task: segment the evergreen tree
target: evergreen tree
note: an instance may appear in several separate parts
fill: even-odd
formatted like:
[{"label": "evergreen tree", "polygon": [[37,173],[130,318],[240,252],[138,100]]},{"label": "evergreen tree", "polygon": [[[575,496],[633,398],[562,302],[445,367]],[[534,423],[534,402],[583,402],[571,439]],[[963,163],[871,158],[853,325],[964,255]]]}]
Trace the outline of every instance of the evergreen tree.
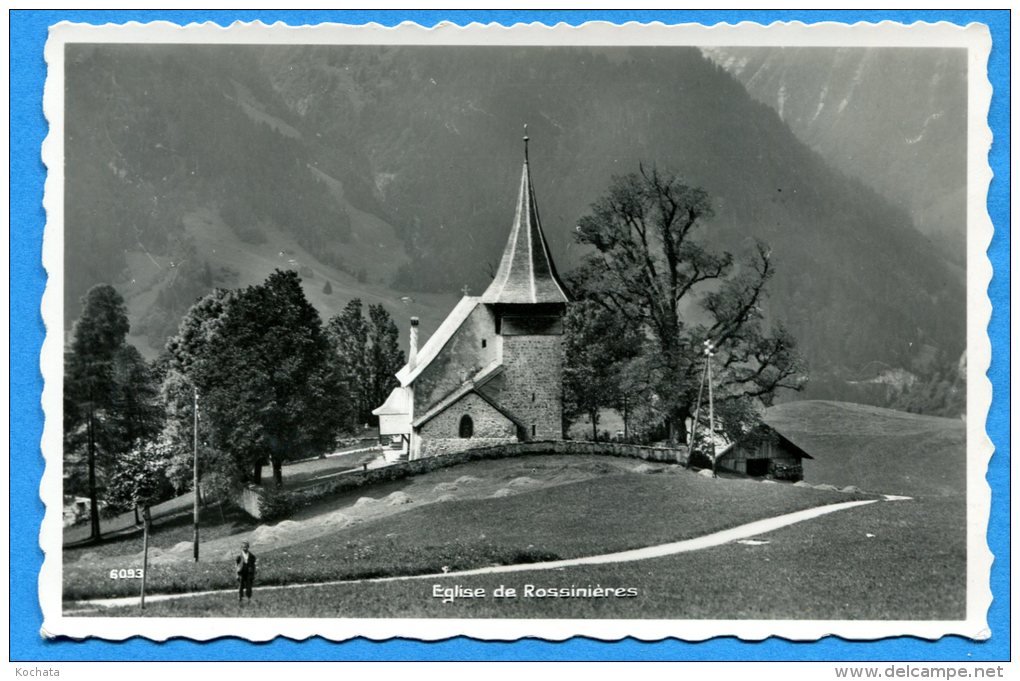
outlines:
[{"label": "evergreen tree", "polygon": [[157,382],[153,370],[133,345],[125,344],[119,349],[114,358],[114,380],[116,391],[114,397],[113,412],[119,431],[119,438],[126,452],[139,443],[154,439],[161,427],[163,418]]},{"label": "evergreen tree", "polygon": [[369,395],[369,414],[371,418],[371,410],[380,405],[385,401],[392,389],[398,385],[395,374],[405,362],[405,356],[399,345],[399,332],[390,315],[381,304],[369,305],[368,362],[371,379],[371,391]]},{"label": "evergreen tree", "polygon": [[356,408],[352,414],[346,430],[355,431],[363,424],[370,423],[376,419],[371,412],[382,403],[397,384],[394,374],[405,362],[404,352],[399,348],[399,332],[391,317],[382,305],[369,305],[367,321],[363,315],[363,308],[360,299],[354,299],[347,304],[342,312],[330,319],[327,325],[327,332],[335,358],[337,381],[343,386],[342,391]]},{"label": "evergreen tree", "polygon": [[368,328],[362,313],[362,304],[360,299],[352,299],[341,312],[327,322],[327,332],[334,355],[337,374],[344,394],[349,402],[354,408],[346,425],[348,431],[353,431],[361,424],[366,422],[371,415],[371,411],[376,405],[372,404],[371,395],[372,378],[367,355],[368,337]]},{"label": "evergreen tree", "polygon": [[119,438],[112,413],[118,398],[116,371],[117,359],[122,350],[129,327],[123,299],[111,285],[101,284],[92,288],[82,301],[83,310],[73,329],[71,345],[65,356],[64,409],[65,461],[71,464],[76,449],[84,445],[87,470],[87,490],[90,501],[90,539],[97,540],[101,533],[99,518],[97,469],[102,463],[99,459],[115,452]]}]

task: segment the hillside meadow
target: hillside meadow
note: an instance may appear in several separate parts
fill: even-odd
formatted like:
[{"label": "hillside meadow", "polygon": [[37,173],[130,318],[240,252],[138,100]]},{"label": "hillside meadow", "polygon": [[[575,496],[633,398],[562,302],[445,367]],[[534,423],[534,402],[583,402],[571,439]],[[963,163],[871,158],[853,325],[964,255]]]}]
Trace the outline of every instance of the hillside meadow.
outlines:
[{"label": "hillside meadow", "polygon": [[964,494],[966,487],[966,437],[964,420],[920,415],[865,405],[826,401],[801,401],[779,405],[767,410],[767,421],[812,455],[813,459],[804,461],[805,479],[810,482],[823,482],[841,486],[852,484],[866,490],[901,495],[956,496]]},{"label": "hillside meadow", "polygon": [[[687,539],[793,511],[854,499],[857,495],[739,479],[711,479],[675,466],[632,465],[632,470],[618,468],[611,457],[595,457],[609,460],[594,478],[543,487],[540,481],[587,457],[559,457],[548,455],[515,460],[516,472],[530,470],[529,476],[507,475],[500,461],[470,463],[454,468],[458,476],[476,477],[481,485],[485,477],[497,476],[498,490],[487,498],[461,499],[416,505],[413,501],[402,505],[406,510],[351,525],[347,519],[313,539],[265,551],[255,541],[251,548],[259,557],[259,584],[266,585],[421,574],[487,566],[552,560],[614,552]],[[149,593],[176,593],[233,587],[232,552],[196,563],[185,560],[150,564],[148,583]],[[138,582],[107,579],[109,559],[102,564],[68,555],[64,568],[64,602],[93,598],[135,595]],[[448,491],[450,471],[444,477],[434,476],[434,485]],[[124,556],[125,568],[140,562],[140,554]],[[420,490],[434,473],[416,479]],[[369,505],[363,500],[349,500],[350,507]],[[249,534],[237,534],[235,544]]]},{"label": "hillside meadow", "polygon": [[[437,578],[381,583],[364,582],[281,590],[257,590],[250,607],[239,608],[231,592],[150,604],[145,616],[190,617],[215,616],[268,617],[572,618],[953,620],[965,617],[966,579],[965,513],[960,501],[940,498],[915,502],[881,502],[837,513],[772,532],[746,544],[739,542],[686,554],[629,563],[499,575]],[[536,589],[561,589],[573,587],[635,588],[636,597],[524,597],[528,584]],[[445,604],[433,590],[454,587],[487,590],[484,598],[459,598]],[[517,589],[518,598],[493,598],[493,591],[501,586]],[[137,617],[138,608],[117,608],[103,614]]]},{"label": "hillside meadow", "polygon": [[[711,479],[669,464],[652,466],[613,457],[545,456],[474,462],[360,493],[382,500],[399,493],[437,503],[406,504],[385,515],[259,554],[263,567],[251,607],[239,609],[233,597],[230,565],[226,561],[168,566],[153,572],[152,591],[177,592],[224,588],[222,593],[150,603],[145,616],[366,617],[559,617],[775,619],[959,619],[965,616],[967,559],[966,450],[962,422],[843,403],[806,401],[773,407],[766,418],[814,456],[805,469],[808,484],[854,485],[867,492],[851,494],[736,477]],[[613,552],[696,537],[761,518],[856,498],[880,500],[737,542],[678,555],[624,563],[497,575],[456,576],[372,582],[379,577],[424,575],[511,563],[528,563]],[[86,569],[73,566],[65,572],[65,605],[74,615],[76,598],[134,595],[138,583],[123,581],[114,586]],[[627,597],[523,597],[526,585],[538,588],[602,587],[637,590]],[[355,494],[300,511],[302,519],[358,506]],[[445,602],[432,592],[435,588],[486,589],[486,597]],[[114,616],[138,616],[138,607],[117,607],[102,612]],[[500,585],[518,589],[518,598],[492,598]],[[265,587],[345,580],[366,581],[287,588]],[[910,497],[886,502],[882,494]]]}]

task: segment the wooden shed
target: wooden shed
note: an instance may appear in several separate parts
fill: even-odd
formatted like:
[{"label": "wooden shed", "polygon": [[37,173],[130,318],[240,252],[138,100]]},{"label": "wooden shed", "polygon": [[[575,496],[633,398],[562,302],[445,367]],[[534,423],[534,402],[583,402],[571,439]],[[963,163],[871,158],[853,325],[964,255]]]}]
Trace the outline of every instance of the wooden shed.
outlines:
[{"label": "wooden shed", "polygon": [[802,460],[814,458],[800,447],[774,428],[763,423],[754,431],[744,438],[730,444],[718,454],[718,467],[754,477],[769,477],[779,480],[800,481],[803,477]]}]

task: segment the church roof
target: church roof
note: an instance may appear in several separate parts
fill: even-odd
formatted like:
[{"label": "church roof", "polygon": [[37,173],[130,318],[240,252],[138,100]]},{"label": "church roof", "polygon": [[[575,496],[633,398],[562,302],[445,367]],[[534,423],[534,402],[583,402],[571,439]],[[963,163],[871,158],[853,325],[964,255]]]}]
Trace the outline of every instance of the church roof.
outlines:
[{"label": "church roof", "polygon": [[476,393],[484,400],[516,424],[520,425],[519,421],[505,411],[505,409],[498,405],[490,398],[481,393],[478,389],[493,378],[503,372],[504,368],[501,361],[497,359],[479,371],[455,390],[434,405],[426,412],[414,420],[412,425],[417,428],[441,413],[454,404],[467,394],[472,392]]},{"label": "church roof", "polygon": [[464,296],[423,346],[418,351],[414,366],[406,364],[396,373],[396,377],[402,387],[410,385],[419,374],[434,360],[479,303],[479,297]]},{"label": "church roof", "polygon": [[398,386],[392,390],[384,404],[372,411],[373,415],[399,415],[408,414],[410,411],[409,389],[404,387]]},{"label": "church roof", "polygon": [[409,386],[433,361],[479,304],[510,303],[569,303],[569,296],[557,273],[541,227],[530,175],[527,151],[527,136],[525,131],[525,156],[514,223],[496,276],[482,296],[464,296],[439,327],[418,351],[414,366],[406,364],[395,374],[401,387]]},{"label": "church roof", "polygon": [[569,297],[558,275],[541,227],[526,151],[514,221],[507,244],[495,277],[481,297],[481,302],[489,304],[502,303],[522,304],[569,302]]}]

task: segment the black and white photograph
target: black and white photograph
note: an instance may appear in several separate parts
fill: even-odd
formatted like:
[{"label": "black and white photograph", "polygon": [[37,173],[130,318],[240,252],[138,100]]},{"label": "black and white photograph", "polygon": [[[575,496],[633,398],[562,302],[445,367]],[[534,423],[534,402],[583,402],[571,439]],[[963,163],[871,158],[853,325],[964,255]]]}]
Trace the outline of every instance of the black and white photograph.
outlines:
[{"label": "black and white photograph", "polygon": [[44,566],[40,592],[48,633],[112,637],[321,636],[635,637],[788,636],[982,635],[988,603],[987,407],[987,218],[986,36],[979,30],[932,26],[880,32],[801,27],[693,33],[510,31],[320,33],[253,25],[230,30],[75,25],[51,33],[47,90],[47,319]]}]

